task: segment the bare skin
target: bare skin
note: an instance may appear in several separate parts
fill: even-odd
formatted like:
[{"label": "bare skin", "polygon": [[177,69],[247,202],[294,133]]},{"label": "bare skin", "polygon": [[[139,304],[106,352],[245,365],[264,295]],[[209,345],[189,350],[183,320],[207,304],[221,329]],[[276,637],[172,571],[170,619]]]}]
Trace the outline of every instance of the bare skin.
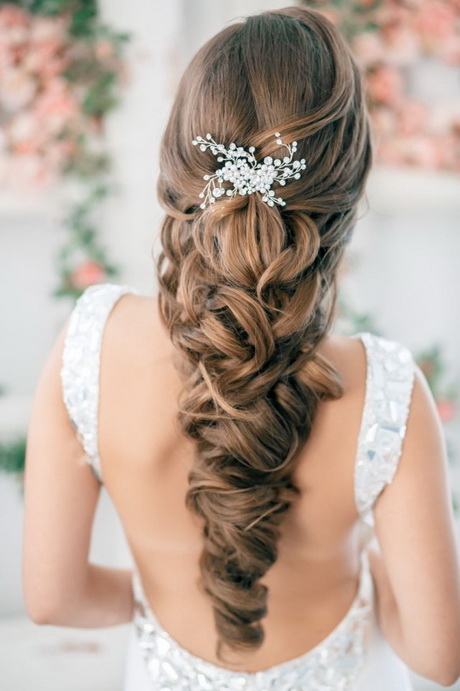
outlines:
[{"label": "bare skin", "polygon": [[[175,418],[180,381],[173,365],[173,347],[157,313],[156,298],[126,295],[115,305],[104,331],[100,374],[99,451],[105,484],[122,522],[149,601],[161,624],[179,644],[203,659],[222,666],[215,654],[216,641],[211,604],[198,587],[198,560],[202,545],[200,521],[185,509],[186,480],[193,461],[193,443],[183,435]],[[344,617],[357,591],[359,570],[357,516],[353,491],[353,472],[365,390],[366,363],[364,347],[360,339],[330,335],[320,349],[342,375],[345,394],[340,400],[320,403],[310,437],[298,457],[295,480],[302,493],[284,520],[278,559],[263,579],[269,588],[269,612],[263,621],[266,637],[261,649],[248,655],[230,658],[232,668],[256,672],[302,655],[322,641]],[[415,671],[446,684],[460,675],[460,589],[445,469],[445,453],[438,421],[424,379],[418,370],[413,393],[413,401],[397,482],[386,488],[376,506],[377,531],[383,556],[373,555],[373,571],[382,605],[381,624],[391,644]],[[29,609],[57,588],[65,593],[62,577],[48,571],[40,579],[28,540],[36,545],[37,535],[33,535],[34,501],[31,497],[26,513],[25,585],[29,592]],[[39,452],[35,441],[40,412],[35,412],[32,419],[29,454],[31,486]],[[57,598],[47,613],[35,617],[44,623],[58,622],[62,599]],[[62,334],[50,359],[49,369],[56,372],[62,345]],[[97,503],[97,493],[94,478],[87,477],[89,502]],[[82,584],[89,582],[82,569]],[[79,456],[74,441],[71,452]],[[126,602],[122,615],[128,620]]]}]

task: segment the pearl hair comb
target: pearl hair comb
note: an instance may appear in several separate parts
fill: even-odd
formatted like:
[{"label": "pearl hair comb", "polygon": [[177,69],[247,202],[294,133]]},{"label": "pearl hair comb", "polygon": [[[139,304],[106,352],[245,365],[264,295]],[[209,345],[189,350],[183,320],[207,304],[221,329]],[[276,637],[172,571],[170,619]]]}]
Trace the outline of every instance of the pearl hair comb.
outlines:
[{"label": "pearl hair comb", "polygon": [[[278,132],[274,134],[277,138],[276,143],[287,148],[289,155],[282,159],[274,159],[270,156],[265,157],[263,162],[258,162],[254,156],[255,147],[251,146],[248,151],[232,142],[228,149],[222,144],[218,144],[208,132],[205,139],[198,135],[192,142],[194,146],[199,146],[201,150],[205,151],[209,148],[218,161],[225,164],[213,174],[202,176],[207,183],[199,197],[205,200],[199,206],[203,209],[210,203],[215,203],[216,199],[224,195],[233,197],[237,194],[244,195],[258,192],[262,194],[262,200],[270,206],[279,205],[285,207],[286,203],[281,197],[277,197],[271,188],[274,182],[278,182],[281,186],[285,185],[287,180],[292,178],[299,179],[302,171],[306,168],[305,158],[293,161],[294,154],[297,150],[297,141],[290,145],[284,144]],[[226,189],[222,186],[225,181],[233,184],[233,188]]]}]

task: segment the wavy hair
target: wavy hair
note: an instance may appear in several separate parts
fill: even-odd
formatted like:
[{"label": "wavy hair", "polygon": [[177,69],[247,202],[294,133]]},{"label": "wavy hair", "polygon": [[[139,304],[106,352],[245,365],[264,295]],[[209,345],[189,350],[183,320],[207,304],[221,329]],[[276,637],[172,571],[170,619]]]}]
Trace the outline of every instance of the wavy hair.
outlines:
[{"label": "wavy hair", "polygon": [[[159,312],[175,347],[175,365],[182,378],[178,417],[182,431],[195,442],[196,452],[186,499],[187,506],[202,518],[204,540],[200,563],[202,587],[212,602],[218,640],[217,655],[222,660],[222,645],[240,651],[257,649],[265,638],[261,621],[267,612],[268,588],[260,581],[276,559],[280,522],[298,492],[291,477],[298,452],[309,435],[319,400],[339,398],[344,392],[339,374],[317,350],[332,325],[337,293],[336,271],[355,225],[356,212],[372,159],[369,126],[360,72],[338,30],[319,12],[306,8],[292,7],[251,16],[222,30],[198,51],[183,74],[161,144],[158,195],[165,214],[161,230],[161,250],[157,262]],[[283,157],[285,151],[274,139],[277,131],[286,143],[298,142],[298,157],[306,158],[307,168],[299,178],[275,190],[287,202],[285,207],[266,205],[260,194],[225,196],[203,210],[199,207],[204,175],[216,170],[216,158],[192,145],[194,137],[208,133],[219,143],[256,147],[256,158]]]}]

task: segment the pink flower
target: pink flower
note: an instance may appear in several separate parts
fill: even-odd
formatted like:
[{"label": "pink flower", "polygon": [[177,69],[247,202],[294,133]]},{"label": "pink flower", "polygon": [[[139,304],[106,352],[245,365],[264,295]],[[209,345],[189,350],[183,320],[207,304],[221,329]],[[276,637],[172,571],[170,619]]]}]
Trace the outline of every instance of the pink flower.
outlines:
[{"label": "pink flower", "polygon": [[31,18],[28,12],[15,5],[7,3],[0,5],[0,27],[3,32],[11,28],[15,27],[28,26]]},{"label": "pink flower", "polygon": [[67,34],[70,24],[70,16],[61,15],[53,18],[38,16],[34,16],[30,29],[30,41],[33,43],[53,43],[57,45],[63,45],[66,40]]},{"label": "pink flower", "polygon": [[352,48],[355,55],[363,65],[369,65],[383,60],[385,55],[385,50],[379,33],[375,32],[364,32],[355,37],[352,42]]},{"label": "pink flower", "polygon": [[76,149],[76,144],[74,140],[67,139],[53,141],[47,145],[45,152],[45,156],[50,165],[57,168],[62,169],[65,163],[75,155]]},{"label": "pink flower", "polygon": [[436,402],[437,408],[440,418],[442,422],[446,422],[452,419],[455,415],[456,409],[453,401],[449,399],[445,398],[444,399],[440,399]]},{"label": "pink flower", "polygon": [[439,47],[439,51],[438,53],[441,59],[446,63],[450,65],[455,66],[460,64],[460,40],[459,35],[453,34],[444,39]]},{"label": "pink flower", "polygon": [[14,65],[15,59],[15,51],[11,49],[5,41],[0,41],[0,75],[5,70],[10,69]]},{"label": "pink flower", "polygon": [[424,129],[427,123],[429,111],[425,105],[415,100],[409,99],[405,99],[400,105],[398,112],[399,117],[398,124],[399,125],[398,129],[401,134],[410,136]]},{"label": "pink flower", "polygon": [[4,71],[0,78],[0,104],[3,109],[7,111],[15,111],[24,108],[32,99],[35,95],[37,88],[37,83],[27,72],[19,68],[13,67]]},{"label": "pink flower", "polygon": [[68,63],[68,57],[63,53],[66,46],[67,30],[68,22],[66,18],[60,17],[51,19],[43,17],[35,17],[32,27],[29,46],[24,58],[24,64],[27,70],[37,73],[43,79],[61,73],[65,68]]},{"label": "pink flower", "polygon": [[398,70],[392,67],[385,65],[381,65],[367,76],[368,92],[372,100],[382,104],[393,105],[399,101],[403,93],[403,88],[404,84],[402,76]]},{"label": "pink flower", "polygon": [[93,284],[102,282],[107,278],[107,274],[103,266],[95,260],[87,259],[77,266],[71,274],[71,279],[72,283],[77,289],[82,290]]},{"label": "pink flower", "polygon": [[371,115],[373,129],[375,133],[386,137],[395,132],[396,126],[396,115],[394,109],[382,106],[373,108]]},{"label": "pink flower", "polygon": [[55,95],[65,93],[69,90],[69,84],[64,78],[58,75],[53,78],[48,80],[46,84],[44,85],[48,94],[52,94]]},{"label": "pink flower", "polygon": [[23,64],[24,68],[28,71],[36,74],[39,78],[47,80],[51,77],[61,74],[65,69],[68,63],[67,56],[60,54],[56,45],[43,43],[34,47],[31,46],[24,57]]},{"label": "pink flower", "polygon": [[11,189],[19,191],[29,191],[34,189],[50,187],[58,182],[58,177],[55,170],[47,165],[42,156],[31,154],[29,155],[15,155],[9,157],[6,173],[6,186]]},{"label": "pink flower", "polygon": [[437,169],[442,168],[444,161],[444,155],[443,148],[435,138],[423,134],[405,139],[404,150],[406,161],[413,165],[428,169]]},{"label": "pink flower", "polygon": [[403,148],[404,142],[399,137],[393,137],[378,143],[376,154],[376,158],[380,163],[399,166],[404,165],[405,161],[405,157]]},{"label": "pink flower", "polygon": [[11,148],[17,153],[37,153],[47,141],[48,138],[45,129],[31,111],[20,111],[17,116],[12,119],[6,128],[7,137]]},{"label": "pink flower", "polygon": [[383,33],[385,40],[385,45],[384,49],[386,61],[396,65],[404,66],[413,63],[420,54],[421,50],[420,42],[418,36],[410,26],[392,25],[385,27]]},{"label": "pink flower", "polygon": [[2,42],[11,47],[18,46],[28,40],[30,27],[30,16],[27,12],[11,4],[7,3],[0,6],[0,35],[2,38]]},{"label": "pink flower", "polygon": [[429,111],[429,128],[431,132],[437,135],[444,135],[450,132],[456,119],[460,120],[460,106],[452,101],[439,101],[432,104]]},{"label": "pink flower", "polygon": [[[404,5],[400,2],[396,2],[392,0],[386,0],[378,4],[373,14],[373,19],[379,27],[394,26],[411,26],[413,21],[414,9],[413,7],[408,6],[409,2]],[[427,1],[426,0],[422,0],[422,3]]]},{"label": "pink flower", "polygon": [[75,95],[64,80],[57,78],[49,81],[44,90],[36,99],[35,110],[36,117],[46,123],[47,130],[51,132],[60,132],[64,126],[78,118],[80,109]]},{"label": "pink flower", "polygon": [[442,40],[455,34],[457,19],[457,13],[453,5],[445,1],[434,0],[430,0],[421,4],[414,19],[414,25],[416,29],[426,36]]},{"label": "pink flower", "polygon": [[0,34],[3,44],[9,47],[17,46],[28,40],[29,32],[30,15],[24,10],[12,4],[7,3],[5,4],[0,4]]},{"label": "pink flower", "polygon": [[326,17],[332,24],[337,25],[339,22],[340,17],[340,13],[337,9],[327,9],[322,9],[320,10],[322,15]]},{"label": "pink flower", "polygon": [[108,59],[114,56],[114,45],[110,41],[106,40],[98,40],[95,45],[95,53],[98,60],[103,61]]}]

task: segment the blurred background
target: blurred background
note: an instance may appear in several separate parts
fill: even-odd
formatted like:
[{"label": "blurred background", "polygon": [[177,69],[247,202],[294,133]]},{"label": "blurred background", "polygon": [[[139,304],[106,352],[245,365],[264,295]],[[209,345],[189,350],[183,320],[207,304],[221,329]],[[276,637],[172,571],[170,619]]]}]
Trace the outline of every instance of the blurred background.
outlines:
[{"label": "blurred background", "polygon": [[[224,25],[246,15],[298,3],[269,0],[112,0],[22,0],[0,4],[0,310],[2,324],[0,351],[0,691],[121,690],[128,627],[84,631],[35,626],[26,616],[21,585],[22,491],[25,439],[31,404],[39,374],[58,331],[80,293],[91,283],[110,281],[128,284],[147,294],[156,293],[152,255],[157,253],[161,214],[155,194],[159,142],[181,72],[198,47]],[[336,330],[348,334],[369,330],[408,345],[427,377],[445,427],[451,473],[452,501],[456,510],[460,488],[460,427],[458,411],[460,371],[459,267],[460,257],[460,10],[457,0],[318,0],[304,4],[321,10],[342,29],[364,71],[376,146],[376,161],[343,274]],[[117,515],[103,489],[91,549],[91,560],[104,565],[131,566],[131,559]],[[441,688],[414,676],[417,690]]]}]

